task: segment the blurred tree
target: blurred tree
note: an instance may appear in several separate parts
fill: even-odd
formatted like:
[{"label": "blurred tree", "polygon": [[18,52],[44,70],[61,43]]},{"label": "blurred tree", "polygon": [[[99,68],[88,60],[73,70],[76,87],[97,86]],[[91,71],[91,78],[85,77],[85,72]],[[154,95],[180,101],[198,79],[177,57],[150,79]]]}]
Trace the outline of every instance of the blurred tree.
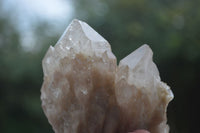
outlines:
[{"label": "blurred tree", "polygon": [[[44,56],[44,52],[49,44],[54,44],[56,35],[52,37],[48,36],[44,36],[49,27],[46,23],[38,23],[35,28],[35,34],[38,35],[37,38],[38,39],[36,47],[40,47],[39,51],[25,51],[21,44],[22,44],[21,39],[23,38],[18,30],[16,26],[9,17],[11,15],[8,13],[4,14],[3,10],[0,14],[0,124],[1,132],[6,133],[19,132],[23,133],[24,132],[36,133],[52,132],[51,128],[46,119],[43,113],[41,108],[40,95],[40,87],[42,83],[42,71],[41,64],[42,56]],[[43,34],[43,37],[39,36]]]}]

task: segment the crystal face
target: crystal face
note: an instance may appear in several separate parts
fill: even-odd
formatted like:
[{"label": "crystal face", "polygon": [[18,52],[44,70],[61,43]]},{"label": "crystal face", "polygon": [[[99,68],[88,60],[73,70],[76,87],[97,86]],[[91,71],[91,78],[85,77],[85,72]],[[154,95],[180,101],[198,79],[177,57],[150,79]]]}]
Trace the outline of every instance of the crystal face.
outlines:
[{"label": "crystal face", "polygon": [[152,60],[152,52],[148,45],[144,45],[120,61],[119,65],[117,67],[116,59],[111,50],[110,44],[87,24],[78,20],[73,20],[54,47],[50,46],[42,62],[44,74],[44,80],[41,91],[42,108],[50,123],[56,133],[124,133],[140,129],[146,129],[153,133],[168,133],[169,129],[167,124],[166,111],[168,103],[173,99],[173,94],[168,86],[160,80],[158,69]]}]

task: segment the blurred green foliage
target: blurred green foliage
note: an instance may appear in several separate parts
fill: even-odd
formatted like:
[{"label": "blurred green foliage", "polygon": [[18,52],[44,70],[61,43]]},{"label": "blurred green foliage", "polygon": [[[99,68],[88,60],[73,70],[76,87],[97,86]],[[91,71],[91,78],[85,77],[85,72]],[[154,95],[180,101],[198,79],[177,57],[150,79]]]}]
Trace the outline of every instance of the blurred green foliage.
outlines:
[{"label": "blurred green foliage", "polygon": [[[175,98],[169,105],[168,112],[169,124],[171,128],[171,133],[187,133],[200,131],[198,115],[199,111],[198,107],[199,105],[198,94],[200,74],[200,30],[199,26],[200,22],[200,0],[194,0],[193,1],[187,0],[126,0],[75,0],[73,3],[76,9],[73,17],[86,21],[90,25],[109,41],[115,54],[119,60],[121,59],[141,45],[145,43],[149,44],[154,52],[154,59],[160,71],[161,79],[169,84],[174,92]],[[35,133],[49,133],[53,132],[45,117],[40,104],[40,90],[43,78],[41,63],[42,59],[48,47],[55,44],[59,37],[56,33],[48,34],[50,27],[47,22],[39,21],[35,26],[34,31],[36,47],[40,49],[26,52],[22,47],[20,39],[23,38],[9,17],[10,14],[2,15],[0,12],[0,127],[2,133],[24,132]]]}]

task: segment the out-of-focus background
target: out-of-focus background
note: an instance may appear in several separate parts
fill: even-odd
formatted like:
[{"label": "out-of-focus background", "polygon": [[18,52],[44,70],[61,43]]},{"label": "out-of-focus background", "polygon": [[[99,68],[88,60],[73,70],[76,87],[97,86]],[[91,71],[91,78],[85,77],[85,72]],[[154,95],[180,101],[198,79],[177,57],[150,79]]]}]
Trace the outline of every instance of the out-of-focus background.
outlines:
[{"label": "out-of-focus background", "polygon": [[199,104],[200,74],[200,0],[107,0],[13,0],[1,0],[0,3],[0,127],[1,133],[54,133],[46,118],[41,108],[40,95],[40,90],[43,80],[43,76],[41,62],[49,46],[55,44],[67,26],[74,17],[85,21],[110,42],[113,52],[117,57],[118,61],[143,44],[149,44],[154,52],[154,59],[160,71],[161,79],[170,85],[175,95],[174,100],[169,104],[168,113],[168,122],[171,128],[170,133],[183,133],[200,132],[199,117],[200,110],[198,108]]}]

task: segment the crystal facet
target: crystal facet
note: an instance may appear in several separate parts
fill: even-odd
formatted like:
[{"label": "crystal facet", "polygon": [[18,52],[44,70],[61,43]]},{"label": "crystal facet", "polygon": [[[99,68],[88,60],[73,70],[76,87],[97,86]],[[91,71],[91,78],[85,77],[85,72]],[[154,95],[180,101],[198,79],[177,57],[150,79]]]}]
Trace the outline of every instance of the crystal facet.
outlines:
[{"label": "crystal facet", "polygon": [[152,60],[152,52],[148,45],[144,45],[120,61],[119,66],[117,66],[116,59],[111,50],[109,43],[100,35],[84,22],[77,20],[73,20],[72,22],[54,47],[50,46],[42,62],[44,74],[44,80],[41,92],[42,107],[53,129],[57,133],[124,133],[140,129],[146,129],[153,133],[168,133],[168,127],[166,123],[166,109],[168,104],[173,98],[173,94],[168,86],[160,80],[158,69]]}]

